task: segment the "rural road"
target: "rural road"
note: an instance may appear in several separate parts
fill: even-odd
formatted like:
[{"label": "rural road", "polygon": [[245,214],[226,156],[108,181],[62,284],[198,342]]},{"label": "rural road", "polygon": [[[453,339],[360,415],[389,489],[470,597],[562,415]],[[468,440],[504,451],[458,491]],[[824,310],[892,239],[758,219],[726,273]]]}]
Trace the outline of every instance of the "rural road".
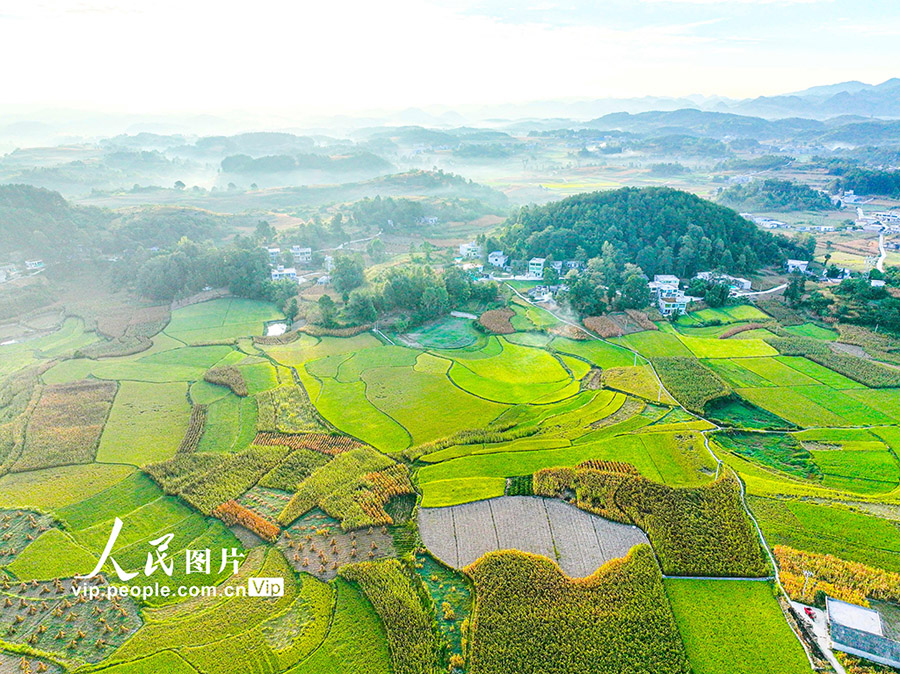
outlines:
[{"label": "rural road", "polygon": [[886,257],[886,250],[884,244],[884,235],[882,231],[879,235],[879,248],[880,256],[876,264],[877,271],[884,272],[884,264]]},{"label": "rural road", "polygon": [[316,252],[322,252],[342,250],[345,246],[357,243],[361,243],[369,241],[374,239],[378,237],[383,233],[383,229],[380,229],[377,234],[369,237],[354,240],[350,240],[342,243],[336,247],[332,248],[325,248],[317,250]]},{"label": "rural road", "polygon": [[783,284],[765,291],[744,292],[740,292],[735,295],[737,297],[744,297],[759,296],[777,292],[787,288],[787,284]]}]

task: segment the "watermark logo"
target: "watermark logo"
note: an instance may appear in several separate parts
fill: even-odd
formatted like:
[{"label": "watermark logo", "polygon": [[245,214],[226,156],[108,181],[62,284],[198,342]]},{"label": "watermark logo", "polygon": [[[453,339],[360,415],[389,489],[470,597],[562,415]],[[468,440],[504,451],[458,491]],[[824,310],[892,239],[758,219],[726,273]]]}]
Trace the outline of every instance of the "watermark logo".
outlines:
[{"label": "watermark logo", "polygon": [[[128,571],[122,568],[111,554],[123,526],[123,521],[116,517],[107,543],[94,569],[88,575],[77,575],[72,589],[75,593],[94,599],[104,595],[108,598],[126,596],[147,600],[151,597],[177,597],[218,596],[220,587],[213,585],[187,585],[175,586],[165,583],[98,586],[96,581],[102,581],[101,571],[107,563],[111,565],[119,580],[124,583],[133,580],[140,575],[140,571]],[[218,575],[230,569],[231,576],[237,574],[245,553],[233,547],[220,549],[220,555],[214,555],[211,549],[184,549],[184,575],[197,574],[211,575],[218,566]],[[149,551],[143,568],[144,576],[149,577],[158,572],[172,577],[176,569],[175,558],[169,554],[169,547],[176,534],[169,533],[148,542],[153,549]],[[285,583],[284,578],[266,577],[253,577],[248,579],[246,586],[225,585],[222,589],[224,596],[269,597],[284,597]]]},{"label": "watermark logo", "polygon": [[248,579],[248,597],[280,597],[284,596],[284,579],[271,577],[258,577]]}]

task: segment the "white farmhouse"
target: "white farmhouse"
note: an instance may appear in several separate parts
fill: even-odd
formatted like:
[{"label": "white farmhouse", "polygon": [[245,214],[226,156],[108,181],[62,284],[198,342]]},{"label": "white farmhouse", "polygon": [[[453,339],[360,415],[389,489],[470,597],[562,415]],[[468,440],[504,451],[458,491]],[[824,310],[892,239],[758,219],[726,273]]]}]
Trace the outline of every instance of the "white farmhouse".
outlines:
[{"label": "white farmhouse", "polygon": [[285,268],[283,265],[278,265],[277,268],[271,270],[271,280],[276,281],[286,279],[296,280],[297,278],[296,268],[292,267]]},{"label": "white farmhouse", "polygon": [[469,243],[464,243],[459,246],[459,253],[462,258],[466,259],[470,259],[479,257],[481,253],[480,247],[474,242],[467,242]]},{"label": "white farmhouse", "polygon": [[509,258],[501,251],[492,251],[488,256],[488,262],[491,266],[500,267],[505,267],[507,263]]},{"label": "white farmhouse", "polygon": [[544,258],[535,257],[528,261],[528,275],[537,278],[542,278],[546,259]]},{"label": "white farmhouse", "polygon": [[280,256],[282,250],[278,247],[267,247],[267,251],[271,262],[272,263],[278,262],[277,261]]},{"label": "white farmhouse", "polygon": [[792,259],[788,259],[786,265],[788,273],[806,273],[808,267],[809,261],[800,260]]},{"label": "white farmhouse", "polygon": [[293,257],[295,263],[302,264],[309,264],[312,259],[312,249],[309,247],[301,247],[295,244],[291,249]]}]

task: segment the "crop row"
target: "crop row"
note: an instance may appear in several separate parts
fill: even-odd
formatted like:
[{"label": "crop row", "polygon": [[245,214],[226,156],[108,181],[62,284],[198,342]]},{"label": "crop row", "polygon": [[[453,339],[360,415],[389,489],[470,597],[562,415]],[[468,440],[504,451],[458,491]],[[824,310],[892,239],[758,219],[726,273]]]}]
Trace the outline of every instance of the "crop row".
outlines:
[{"label": "crop row", "polygon": [[409,576],[396,559],[345,565],[338,573],[342,578],[357,583],[374,607],[386,629],[395,674],[432,674],[436,671],[439,655],[438,643],[433,626],[433,622],[413,584],[419,582],[417,578]]},{"label": "crop row", "polygon": [[828,354],[809,354],[808,357],[818,363],[871,388],[891,388],[900,387],[900,372],[872,361],[853,356],[830,353]]},{"label": "crop row", "polygon": [[258,412],[257,427],[260,432],[300,433],[322,430],[317,413],[303,389],[299,386],[287,385],[261,392],[257,396]]},{"label": "crop row", "polygon": [[240,370],[237,367],[230,365],[224,366],[217,366],[210,369],[204,374],[204,380],[210,383],[226,387],[238,396],[243,397],[248,395],[247,385]]},{"label": "crop row", "polygon": [[636,525],[646,532],[661,562],[664,573],[669,575],[750,577],[766,575],[766,567],[759,542],[752,525],[742,506],[737,480],[728,474],[711,484],[693,488],[674,488],[648,480],[638,475],[589,469],[553,468],[535,472],[533,487],[535,494],[546,496],[561,496],[574,491],[580,508],[617,521]]},{"label": "crop row", "polygon": [[255,533],[262,538],[270,542],[275,542],[280,534],[280,528],[275,524],[231,499],[219,505],[212,511],[212,515],[221,519],[229,526],[238,524]]},{"label": "crop row", "polygon": [[565,577],[554,563],[543,557],[515,551],[490,552],[467,569],[475,581],[476,601],[471,621],[468,653],[470,674],[494,674],[498,672],[540,672],[544,674],[582,673],[587,674],[673,674],[690,672],[690,667],[663,586],[659,568],[649,547],[642,545],[634,548],[627,557],[608,562],[588,578],[573,580]]},{"label": "crop row", "polygon": [[207,418],[207,406],[202,404],[195,404],[192,408],[187,429],[175,454],[189,454],[194,452],[199,444],[204,431]]},{"label": "crop row", "polygon": [[[895,602],[900,600],[900,574],[887,571],[857,562],[843,560],[832,555],[807,552],[776,544],[773,550],[781,572],[782,580],[788,593],[795,599],[811,603],[820,589],[830,596],[863,605],[868,605],[867,597]],[[804,572],[812,572],[808,582]],[[806,594],[802,593],[806,585]]]},{"label": "crop row", "polygon": [[684,357],[662,357],[653,360],[655,368],[664,385],[673,396],[687,408],[702,414],[707,404],[717,399],[727,397],[731,392],[730,388],[717,375],[694,358]]}]

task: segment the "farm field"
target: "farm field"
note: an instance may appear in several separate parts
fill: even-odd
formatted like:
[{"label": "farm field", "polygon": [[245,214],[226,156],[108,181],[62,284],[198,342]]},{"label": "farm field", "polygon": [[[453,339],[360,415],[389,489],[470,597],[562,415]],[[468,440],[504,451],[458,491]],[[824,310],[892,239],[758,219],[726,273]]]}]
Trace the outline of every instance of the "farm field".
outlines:
[{"label": "farm field", "polygon": [[785,621],[768,582],[665,579],[664,584],[689,659],[695,674],[755,674],[761,672],[776,674],[800,674],[811,669],[802,647]]},{"label": "farm field", "polygon": [[[0,536],[0,624],[5,632],[34,598],[96,565],[117,517],[123,524],[110,556],[141,585],[148,554],[163,539],[174,571],[151,576],[160,586],[207,585],[238,587],[257,577],[284,578],[283,597],[157,597],[120,604],[126,614],[108,630],[87,610],[74,610],[83,639],[56,614],[66,638],[14,629],[2,643],[23,647],[37,640],[34,658],[123,674],[163,671],[225,674],[239,670],[299,674],[559,672],[802,672],[810,669],[768,582],[676,579],[667,575],[764,576],[771,574],[739,495],[738,476],[767,543],[900,574],[900,460],[900,388],[874,388],[852,368],[860,359],[824,360],[813,345],[839,341],[836,332],[808,321],[784,332],[769,316],[749,305],[704,310],[651,329],[632,315],[615,314],[630,334],[609,340],[577,339],[545,309],[514,301],[513,334],[482,333],[472,318],[446,317],[385,337],[370,331],[344,338],[295,333],[260,340],[266,322],[283,318],[272,304],[220,298],[174,310],[170,322],[135,354],[97,358],[73,357],[78,349],[104,342],[80,320],[65,319],[58,333],[12,350],[16,380],[7,380],[0,365]],[[210,570],[186,571],[189,551],[210,548]],[[234,550],[239,565],[218,568],[219,550]],[[724,334],[747,322],[764,322],[770,329]],[[113,582],[117,572],[108,560],[101,571]]]}]

